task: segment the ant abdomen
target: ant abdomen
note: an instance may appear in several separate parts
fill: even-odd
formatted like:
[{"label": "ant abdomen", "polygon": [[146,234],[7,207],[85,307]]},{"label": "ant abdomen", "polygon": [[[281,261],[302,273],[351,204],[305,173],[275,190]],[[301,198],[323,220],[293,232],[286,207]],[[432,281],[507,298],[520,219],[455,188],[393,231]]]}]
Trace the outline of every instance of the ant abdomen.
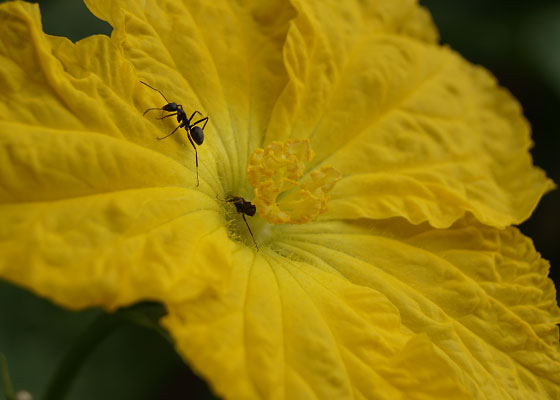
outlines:
[{"label": "ant abdomen", "polygon": [[200,127],[196,126],[193,126],[190,131],[192,138],[197,145],[201,145],[203,143],[204,139],[204,135],[203,131]]}]

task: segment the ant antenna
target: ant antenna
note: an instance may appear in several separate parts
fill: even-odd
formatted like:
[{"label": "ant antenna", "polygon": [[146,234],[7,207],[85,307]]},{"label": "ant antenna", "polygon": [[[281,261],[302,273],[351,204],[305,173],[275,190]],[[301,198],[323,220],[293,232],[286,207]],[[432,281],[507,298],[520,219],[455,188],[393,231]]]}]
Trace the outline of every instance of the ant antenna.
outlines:
[{"label": "ant antenna", "polygon": [[[167,103],[170,103],[163,93],[159,90],[142,81],[139,82],[141,83],[152,89],[157,92],[160,93]],[[160,109],[158,108],[152,108],[145,111],[144,115],[147,111],[155,109]]]},{"label": "ant antenna", "polygon": [[258,251],[260,251],[259,247],[255,239],[251,229],[245,217],[245,212],[242,212],[242,217],[246,225],[254,243],[257,250]]}]

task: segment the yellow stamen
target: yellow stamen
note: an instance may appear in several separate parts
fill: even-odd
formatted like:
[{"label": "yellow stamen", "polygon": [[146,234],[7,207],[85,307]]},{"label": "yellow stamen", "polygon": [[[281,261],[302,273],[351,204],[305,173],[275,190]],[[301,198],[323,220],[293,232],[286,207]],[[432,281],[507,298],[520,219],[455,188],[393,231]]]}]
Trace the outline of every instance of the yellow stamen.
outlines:
[{"label": "yellow stamen", "polygon": [[[322,213],[327,211],[329,197],[328,193],[342,176],[341,172],[331,166],[324,166],[317,170],[310,173],[311,180],[300,184],[299,179],[304,175],[305,165],[315,156],[308,139],[303,140],[290,140],[284,143],[274,141],[264,149],[256,149],[251,156],[247,168],[248,179],[255,192],[255,197],[252,202],[256,207],[260,216],[273,224],[302,224],[312,220]],[[282,194],[281,199],[277,198]]]}]

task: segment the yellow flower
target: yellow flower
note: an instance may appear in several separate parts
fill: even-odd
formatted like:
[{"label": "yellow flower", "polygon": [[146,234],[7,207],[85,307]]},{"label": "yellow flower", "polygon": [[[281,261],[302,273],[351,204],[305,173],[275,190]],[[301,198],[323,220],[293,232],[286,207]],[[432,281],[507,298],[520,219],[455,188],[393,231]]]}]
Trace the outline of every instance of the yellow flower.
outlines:
[{"label": "yellow flower", "polygon": [[[530,241],[512,226],[526,219],[553,184],[531,161],[529,127],[514,99],[483,69],[471,65],[450,49],[438,45],[436,31],[427,12],[411,0],[325,2],[318,0],[109,1],[87,0],[88,8],[115,27],[111,37],[94,36],[75,43],[42,33],[38,7],[21,2],[0,5],[0,276],[72,309],[98,305],[110,310],[145,299],[161,301],[169,311],[164,320],[181,355],[205,378],[219,395],[232,399],[268,398],[373,399],[544,399],[560,397],[559,311],[546,260],[542,260]],[[196,110],[209,117],[204,143],[198,147],[200,186],[196,187],[195,155],[183,129],[162,141],[155,139],[173,131],[176,121],[143,111],[166,104],[161,96],[140,83],[140,79],[162,91],[170,102],[181,103],[187,115]],[[248,220],[261,251],[257,251],[241,218],[225,199],[238,196],[269,210]],[[257,163],[273,145],[291,162],[277,175]],[[286,145],[307,142],[315,157],[290,158]],[[291,175],[305,158],[304,174]]]},{"label": "yellow flower", "polygon": [[318,215],[327,211],[329,198],[328,194],[333,188],[337,181],[341,179],[341,173],[332,166],[324,166],[310,173],[311,180],[302,184],[298,180],[304,175],[306,163],[312,160],[314,156],[309,140],[304,140],[290,140],[285,143],[273,142],[264,149],[257,149],[251,156],[247,169],[248,181],[254,187],[255,195],[254,204],[262,217],[271,223],[276,224],[288,223],[295,224],[307,223],[315,219]]}]

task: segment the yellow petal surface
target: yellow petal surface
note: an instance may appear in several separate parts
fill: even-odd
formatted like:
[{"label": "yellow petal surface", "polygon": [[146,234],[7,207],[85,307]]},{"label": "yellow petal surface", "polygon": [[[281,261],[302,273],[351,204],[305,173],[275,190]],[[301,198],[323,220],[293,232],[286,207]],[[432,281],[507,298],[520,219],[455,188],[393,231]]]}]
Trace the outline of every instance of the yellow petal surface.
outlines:
[{"label": "yellow petal surface", "polygon": [[[391,1],[372,2],[390,12],[383,20],[387,23],[377,30],[375,14],[368,14],[355,2],[340,3],[341,9],[320,6],[320,1],[307,0],[298,2],[300,12],[291,27],[284,50],[286,67],[290,74],[290,82],[277,103],[267,133],[267,140],[310,138],[315,153],[314,167],[329,163],[345,174],[332,193],[332,211],[324,218],[382,218],[402,216],[414,223],[428,222],[436,227],[447,227],[469,211],[485,224],[501,227],[522,222],[530,215],[542,195],[554,186],[541,170],[534,167],[528,151],[531,145],[529,125],[522,115],[520,107],[508,92],[498,86],[494,78],[482,68],[473,66],[449,49],[425,40],[418,32],[431,30],[415,29],[416,37],[388,23],[400,11],[390,6]],[[420,18],[410,22],[405,19],[404,25],[422,26]],[[364,24],[356,15],[371,23],[371,29],[363,28]]]},{"label": "yellow petal surface", "polygon": [[51,202],[35,202],[0,205],[1,226],[0,231],[0,273],[2,277],[30,289],[67,307],[78,308],[95,305],[111,308],[141,300],[183,299],[196,296],[208,290],[215,292],[223,289],[223,279],[228,277],[231,259],[220,250],[228,247],[229,241],[221,220],[215,210],[207,210],[208,199],[179,188],[152,188],[131,190],[85,197],[64,199]]},{"label": "yellow petal surface", "polygon": [[[472,66],[451,51],[436,45],[437,34],[427,13],[412,0],[325,2],[311,0],[199,1],[87,1],[89,8],[115,27],[111,38],[95,36],[76,43],[42,34],[38,7],[22,2],[2,4],[0,16],[0,276],[74,309],[97,304],[110,309],[144,299],[160,300],[170,309],[165,321],[181,353],[225,398],[346,398],[403,399],[466,398],[522,400],[560,398],[559,314],[553,284],[547,279],[548,265],[535,251],[531,242],[513,228],[496,229],[525,219],[552,184],[531,162],[528,125],[514,100],[484,70]],[[345,174],[330,193],[329,211],[315,222],[297,226],[270,226],[255,216],[255,236],[262,248],[260,253],[229,239],[223,205],[216,197],[252,195],[245,171],[249,153],[272,142],[308,138],[316,155],[306,173],[311,175],[330,164]],[[178,124],[170,118],[159,121],[157,111],[142,116],[145,109],[162,107],[167,100],[138,81],[143,80],[163,92],[170,102],[181,103],[189,116],[195,109],[210,117],[203,145],[198,146],[200,187],[196,188],[195,154],[183,132],[158,142]],[[231,217],[231,237],[241,230]]]},{"label": "yellow petal surface", "polygon": [[164,322],[174,337],[179,350],[201,374],[207,378],[217,392],[227,398],[335,398],[402,399],[462,398],[523,400],[557,398],[560,394],[560,354],[557,324],[560,320],[553,283],[547,277],[549,265],[536,253],[530,240],[513,228],[503,230],[482,226],[473,219],[460,221],[447,230],[435,230],[426,223],[415,227],[401,218],[377,222],[359,221],[352,223],[319,222],[278,228],[275,252],[265,250],[256,254],[243,249],[234,254],[233,284],[226,296],[199,298],[195,301],[170,306],[170,315]]},{"label": "yellow petal surface", "polygon": [[286,250],[313,264],[341,275],[355,284],[378,290],[399,310],[403,325],[412,332],[427,334],[432,343],[448,357],[450,367],[476,399],[546,399],[560,397],[560,355],[558,326],[560,315],[553,282],[547,278],[549,264],[535,251],[531,241],[514,228],[499,230],[478,224],[472,217],[459,221],[449,229],[435,230],[425,223],[414,227],[401,218],[375,222],[363,220],[352,223],[325,222],[305,225],[298,232],[286,231],[286,238],[276,241]]},{"label": "yellow petal surface", "polygon": [[244,172],[249,154],[257,147],[261,147],[262,137],[275,102],[288,78],[282,63],[282,48],[288,28],[288,23],[294,12],[286,1],[275,0],[238,2],[223,0],[211,1],[185,1],[167,0],[154,2],[136,1],[112,1],[86,0],[88,7],[99,17],[109,22],[114,28],[112,39],[120,47],[143,79],[164,92],[171,101],[181,102],[187,113],[198,110],[209,117],[205,144],[216,154],[218,169],[226,191],[245,196],[241,191],[249,189]]},{"label": "yellow petal surface", "polygon": [[160,299],[164,297],[183,299],[205,292],[221,290],[224,280],[228,280],[231,260],[218,250],[231,246],[211,185],[220,185],[217,180],[207,182],[203,177],[200,190],[196,190],[192,148],[156,141],[165,127],[142,117],[142,110],[148,102],[133,69],[106,37],[91,37],[75,45],[63,38],[50,37],[42,33],[38,8],[25,2],[3,4],[0,10],[0,66],[0,215],[0,276],[72,308],[100,305],[110,308],[144,299]]},{"label": "yellow petal surface", "polygon": [[[193,303],[172,305],[164,323],[175,338],[179,351],[212,383],[216,391],[226,398],[237,399],[301,398],[334,399],[396,399],[469,398],[455,375],[447,372],[448,362],[433,346],[426,335],[409,333],[401,324],[398,309],[379,291],[353,284],[333,271],[324,271],[309,264],[290,260],[268,251],[256,254],[241,249],[234,256],[234,278],[228,295],[223,298],[202,298]],[[415,366],[411,375],[410,365]]]}]

